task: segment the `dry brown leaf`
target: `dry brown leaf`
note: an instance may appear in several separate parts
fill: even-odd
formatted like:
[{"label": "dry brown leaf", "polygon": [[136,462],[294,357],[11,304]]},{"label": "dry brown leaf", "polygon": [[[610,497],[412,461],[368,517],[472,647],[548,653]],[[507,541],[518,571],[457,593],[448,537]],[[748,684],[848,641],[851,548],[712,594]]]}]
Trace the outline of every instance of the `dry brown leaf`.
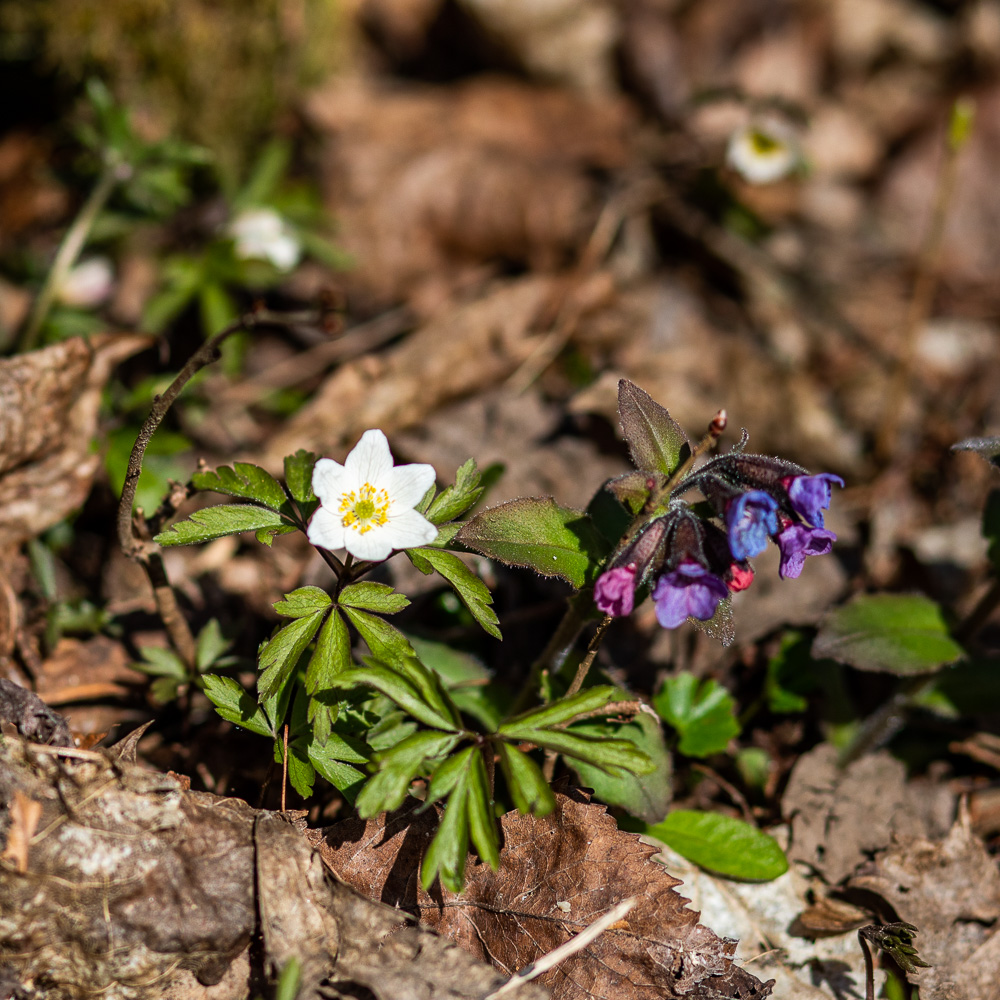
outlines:
[{"label": "dry brown leaf", "polygon": [[264,467],[280,469],[284,456],[304,447],[326,455],[355,441],[367,429],[377,427],[387,432],[416,423],[439,406],[508,377],[529,355],[536,341],[530,334],[537,315],[546,305],[553,286],[551,278],[527,277],[500,284],[478,301],[456,307],[443,316],[426,324],[395,348],[378,357],[364,358],[340,367],[270,443],[264,457]]},{"label": "dry brown leaf", "polygon": [[106,334],[87,339],[74,338],[40,350],[0,360],[0,552],[42,533],[83,503],[102,458],[90,447],[96,431],[101,392],[114,366],[151,343],[150,337]]},{"label": "dry brown leaf", "polygon": [[842,770],[838,766],[836,748],[824,743],[800,758],[793,770],[782,803],[782,811],[792,824],[792,840],[788,853],[790,859],[802,862],[819,872],[829,884],[836,884],[854,872],[870,852],[886,848],[894,836],[932,835],[951,819],[954,798],[945,786],[907,784],[905,764],[884,751],[863,757]]},{"label": "dry brown leaf", "polygon": [[916,926],[919,931],[914,943],[921,958],[932,966],[909,975],[910,981],[919,986],[921,1000],[995,1000],[1000,974],[1000,871],[980,839],[972,833],[968,813],[964,810],[944,840],[934,841],[921,838],[893,845],[852,879],[849,886],[874,891],[890,904],[900,919]]},{"label": "dry brown leaf", "polygon": [[42,804],[32,799],[17,788],[14,793],[14,800],[10,807],[10,825],[7,832],[7,844],[0,858],[12,860],[17,871],[23,873],[28,870],[30,844],[42,814]]},{"label": "dry brown leaf", "polygon": [[418,911],[423,921],[509,975],[571,938],[628,896],[639,897],[622,926],[609,930],[590,946],[541,978],[557,1000],[601,998],[608,1000],[660,1000],[664,998],[764,998],[771,988],[742,970],[731,960],[737,942],[720,938],[698,922],[698,915],[674,888],[682,883],[650,860],[657,850],[618,828],[603,806],[593,805],[582,792],[557,793],[557,809],[544,820],[509,812],[501,821],[503,849],[498,873],[481,863],[471,865],[461,897],[435,885],[432,896],[421,891],[417,883],[421,854],[436,824],[433,815],[394,814],[369,821],[349,820],[327,829],[320,849],[330,869],[370,897]]},{"label": "dry brown leaf", "polygon": [[588,232],[595,217],[598,190],[587,171],[625,165],[628,157],[629,106],[620,99],[587,100],[566,92],[493,79],[477,79],[461,85],[435,89],[379,90],[356,80],[342,81],[315,95],[308,108],[315,124],[329,136],[325,183],[327,202],[338,223],[338,243],[356,258],[356,267],[343,278],[355,303],[384,305],[406,299],[438,301],[470,278],[482,283],[482,262],[515,261],[546,269],[563,260]]}]

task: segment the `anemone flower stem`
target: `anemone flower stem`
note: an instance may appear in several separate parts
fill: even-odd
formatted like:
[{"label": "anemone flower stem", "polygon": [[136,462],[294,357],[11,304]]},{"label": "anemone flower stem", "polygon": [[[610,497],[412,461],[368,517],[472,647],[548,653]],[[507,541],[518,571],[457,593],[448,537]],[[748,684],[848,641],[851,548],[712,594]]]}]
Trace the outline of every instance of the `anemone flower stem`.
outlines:
[{"label": "anemone flower stem", "polygon": [[109,162],[104,167],[98,181],[71,225],[65,234],[41,289],[35,301],[29,318],[17,344],[18,352],[25,352],[34,348],[43,325],[55,299],[58,289],[73,266],[84,246],[96,220],[117,185],[128,178],[132,168],[120,162]]}]

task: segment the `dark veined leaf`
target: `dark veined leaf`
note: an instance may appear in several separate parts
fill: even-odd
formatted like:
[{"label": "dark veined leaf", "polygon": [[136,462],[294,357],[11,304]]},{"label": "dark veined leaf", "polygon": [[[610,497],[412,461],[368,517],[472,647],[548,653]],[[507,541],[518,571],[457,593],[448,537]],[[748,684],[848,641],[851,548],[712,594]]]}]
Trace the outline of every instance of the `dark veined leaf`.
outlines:
[{"label": "dark veined leaf", "polygon": [[611,547],[615,547],[633,522],[633,514],[615,495],[606,488],[608,484],[604,484],[593,496],[588,504],[586,511],[596,529]]},{"label": "dark veined leaf", "polygon": [[326,690],[333,686],[337,676],[350,669],[352,663],[350,638],[346,624],[338,610],[334,608],[324,623],[306,671],[305,684],[306,691],[311,694]]},{"label": "dark veined leaf", "polygon": [[627,379],[619,380],[618,402],[619,414],[624,436],[634,463],[639,470],[649,472],[659,472],[670,477],[680,464],[685,447],[691,449],[686,435],[665,409],[650,396]]},{"label": "dark veined leaf", "polygon": [[597,798],[607,804],[623,808],[631,814],[648,822],[654,822],[666,813],[672,799],[672,762],[659,721],[649,713],[640,712],[632,721],[625,723],[602,720],[574,724],[568,731],[595,739],[624,738],[649,757],[655,767],[648,773],[640,775],[622,769],[612,773],[594,766],[581,758],[566,761],[577,775],[582,785],[593,789]]},{"label": "dark veined leaf", "polygon": [[345,688],[363,685],[372,687],[384,694],[418,721],[440,730],[459,731],[460,723],[439,707],[428,704],[425,694],[411,676],[407,676],[390,667],[372,663],[361,669],[352,669],[338,676],[336,683]]},{"label": "dark veined leaf", "polygon": [[311,503],[316,500],[312,487],[312,479],[313,469],[317,458],[315,454],[300,448],[294,455],[288,456],[284,459],[284,468],[286,484],[293,498],[301,504]]},{"label": "dark veined leaf", "polygon": [[788,862],[783,851],[773,837],[741,820],[720,814],[687,810],[678,810],[668,814],[662,822],[652,825],[626,821],[622,823],[624,827],[660,840],[692,862],[711,871],[733,878],[762,881],[776,879],[788,870]]},{"label": "dark veined leaf", "polygon": [[198,490],[210,491],[252,500],[275,511],[288,514],[292,512],[286,494],[278,481],[260,467],[247,463],[235,462],[233,467],[221,466],[214,471],[196,472],[192,477],[192,482]]},{"label": "dark veined leaf", "polygon": [[602,685],[584,689],[574,695],[532,710],[505,722],[497,731],[503,735],[517,738],[518,734],[528,728],[536,729],[565,724],[582,715],[597,711],[610,703],[616,698],[617,692],[613,685]]},{"label": "dark veined leaf", "polygon": [[194,544],[233,534],[264,529],[280,529],[289,523],[277,512],[250,504],[235,505],[219,505],[194,512],[188,519],[179,521],[154,537],[156,543],[162,546]]},{"label": "dark veined leaf", "polygon": [[460,892],[464,886],[464,876],[468,847],[469,822],[467,804],[469,789],[467,775],[463,774],[450,796],[446,805],[436,833],[425,854],[421,867],[421,885],[428,892],[439,873],[442,883],[453,892]]},{"label": "dark veined leaf", "polygon": [[653,704],[660,716],[676,730],[680,736],[679,751],[687,756],[704,757],[724,751],[729,741],[740,733],[740,726],[735,716],[735,704],[727,690],[711,678],[701,680],[689,671],[666,679],[663,686],[653,699]]},{"label": "dark veined leaf", "polygon": [[863,670],[909,675],[932,672],[961,658],[965,650],[950,637],[940,607],[924,595],[880,594],[861,594],[828,615],[820,628],[812,647],[813,655],[818,658],[827,657]]},{"label": "dark veined leaf", "polygon": [[274,610],[280,615],[290,618],[301,618],[325,610],[330,607],[332,602],[328,593],[320,588],[312,586],[307,586],[295,590],[285,595],[285,600],[274,603]]},{"label": "dark veined leaf", "polygon": [[410,604],[410,600],[386,584],[367,581],[363,581],[346,586],[338,596],[338,604],[384,614],[393,614],[399,612]]},{"label": "dark veined leaf", "polygon": [[561,577],[578,589],[591,582],[599,566],[610,550],[610,546],[583,512],[561,506],[552,497],[544,498],[523,498],[507,502],[481,512],[466,523],[456,536],[457,542],[482,554],[510,565],[533,569],[542,575]]},{"label": "dark veined leaf", "polygon": [[225,719],[262,736],[273,736],[274,733],[265,713],[250,694],[241,687],[235,679],[214,674],[206,674],[203,679],[203,690],[210,701],[214,704],[219,715]]},{"label": "dark veined leaf", "polygon": [[440,549],[427,547],[420,547],[406,552],[416,564],[416,559],[423,559],[446,580],[475,619],[486,632],[498,639],[502,639],[497,617],[490,606],[493,602],[492,595],[485,584],[458,556]]},{"label": "dark veined leaf", "polygon": [[514,806],[523,814],[529,813],[540,817],[548,815],[556,806],[554,795],[538,764],[525,753],[510,744],[500,742],[495,745]]},{"label": "dark veined leaf", "polygon": [[368,781],[358,796],[355,804],[360,815],[365,818],[398,808],[404,800],[411,783],[418,774],[422,773],[428,761],[444,757],[452,751],[460,738],[459,734],[424,731],[420,731],[408,737],[390,749],[376,754],[373,762],[377,772]]},{"label": "dark veined leaf", "polygon": [[270,639],[261,646],[258,656],[258,690],[261,702],[271,697],[290,679],[299,658],[313,638],[323,621],[324,612],[316,612],[308,616],[296,619],[282,628]]},{"label": "dark veined leaf", "polygon": [[455,484],[444,489],[429,505],[424,516],[436,526],[452,520],[463,514],[477,502],[483,493],[483,488],[479,485],[481,476],[474,459],[469,458],[457,471]]}]

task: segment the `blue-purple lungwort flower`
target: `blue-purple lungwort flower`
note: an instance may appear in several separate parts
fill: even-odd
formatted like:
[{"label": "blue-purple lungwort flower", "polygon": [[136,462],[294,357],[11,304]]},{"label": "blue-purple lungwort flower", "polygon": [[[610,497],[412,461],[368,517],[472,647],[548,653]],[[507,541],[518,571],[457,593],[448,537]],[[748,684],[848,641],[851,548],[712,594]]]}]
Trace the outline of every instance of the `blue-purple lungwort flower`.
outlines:
[{"label": "blue-purple lungwort flower", "polygon": [[811,525],[820,528],[824,528],[824,519],[823,510],[829,508],[831,499],[833,485],[844,486],[843,479],[833,474],[823,473],[815,475],[802,475],[785,477],[782,481],[787,490],[792,509]]},{"label": "blue-purple lungwort flower", "polygon": [[779,567],[779,575],[783,578],[797,578],[800,574],[807,556],[828,554],[836,537],[833,532],[820,528],[798,524],[786,518],[782,529],[776,539],[780,549],[781,559]]},{"label": "blue-purple lungwort flower", "polygon": [[749,490],[729,502],[725,511],[725,519],[728,531],[730,548],[734,559],[741,561],[759,554],[766,548],[768,537],[777,534],[779,530],[778,517],[779,505],[773,497],[761,490]]},{"label": "blue-purple lungwort flower", "polygon": [[673,570],[663,574],[657,581],[652,593],[657,618],[662,627],[670,629],[678,627],[689,617],[707,621],[712,618],[718,605],[728,594],[728,588],[721,578],[693,560],[684,560]]}]

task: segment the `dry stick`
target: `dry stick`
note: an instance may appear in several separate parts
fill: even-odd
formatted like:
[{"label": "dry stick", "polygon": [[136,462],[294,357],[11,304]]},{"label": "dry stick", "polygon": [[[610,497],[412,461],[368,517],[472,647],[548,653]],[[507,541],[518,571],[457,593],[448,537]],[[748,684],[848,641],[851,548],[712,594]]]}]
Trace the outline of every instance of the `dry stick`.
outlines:
[{"label": "dry stick", "polygon": [[588,946],[606,930],[624,918],[636,904],[638,898],[632,897],[622,902],[571,939],[552,951],[547,953],[518,972],[499,988],[486,996],[483,1000],[497,1000],[513,992],[526,983],[544,974]]},{"label": "dry stick", "polygon": [[945,150],[945,160],[938,180],[930,224],[918,259],[913,293],[906,316],[902,345],[885,398],[885,403],[876,444],[876,458],[888,463],[895,452],[901,427],[901,417],[911,386],[918,339],[931,311],[939,280],[939,264],[948,210],[955,188],[959,155],[971,129],[973,110],[972,101],[957,101],[952,110]]},{"label": "dry stick", "polygon": [[131,452],[117,515],[117,528],[119,543],[125,555],[141,564],[152,584],[159,614],[163,621],[172,645],[186,665],[193,668],[196,657],[196,643],[186,620],[180,610],[174,592],[169,583],[161,555],[150,539],[141,536],[147,532],[144,519],[133,515],[133,506],[145,452],[155,432],[181,391],[199,370],[218,359],[220,345],[234,333],[264,325],[284,326],[308,316],[313,322],[318,318],[315,313],[277,314],[261,310],[245,315],[206,341],[190,358],[164,393],[154,397],[151,411],[141,428]]}]

